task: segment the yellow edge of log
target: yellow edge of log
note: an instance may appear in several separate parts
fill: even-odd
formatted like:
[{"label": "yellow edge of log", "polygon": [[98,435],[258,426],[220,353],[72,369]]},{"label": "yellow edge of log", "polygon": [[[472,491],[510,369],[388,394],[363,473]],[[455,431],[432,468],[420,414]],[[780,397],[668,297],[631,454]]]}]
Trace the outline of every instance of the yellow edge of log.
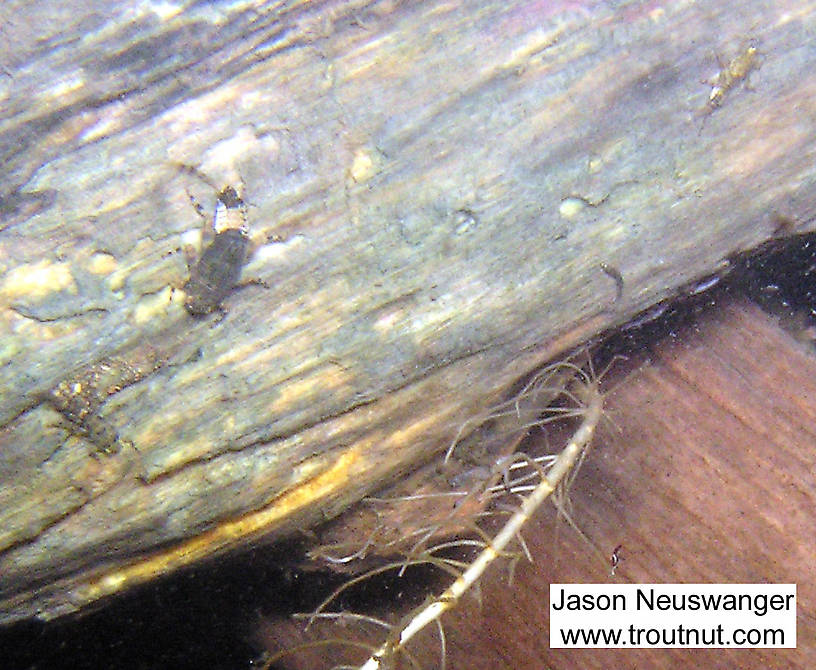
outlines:
[{"label": "yellow edge of log", "polygon": [[247,537],[269,527],[273,522],[287,517],[342,487],[349,478],[349,473],[359,457],[359,449],[349,449],[340,456],[334,465],[311,480],[276,498],[263,508],[251,512],[239,518],[225,522],[189,540],[168,549],[106,573],[73,590],[74,597],[83,602],[89,602],[118,592],[125,588],[186,565],[227,547],[237,539]]}]

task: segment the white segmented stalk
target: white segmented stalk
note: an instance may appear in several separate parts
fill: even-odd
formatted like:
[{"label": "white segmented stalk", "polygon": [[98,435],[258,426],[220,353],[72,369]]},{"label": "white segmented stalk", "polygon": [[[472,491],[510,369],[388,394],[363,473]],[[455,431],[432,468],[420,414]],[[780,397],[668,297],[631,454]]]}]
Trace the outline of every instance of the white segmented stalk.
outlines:
[{"label": "white segmented stalk", "polygon": [[589,383],[586,387],[586,395],[582,421],[568,443],[539,483],[523,501],[492,541],[477,557],[474,561],[437,599],[417,612],[398,634],[384,644],[361,666],[359,670],[382,670],[384,660],[401,649],[414,635],[430,623],[437,620],[446,611],[455,606],[461,596],[478,581],[490,564],[501,554],[527,521],[565,478],[591,440],[602,413],[603,399],[596,383]]}]

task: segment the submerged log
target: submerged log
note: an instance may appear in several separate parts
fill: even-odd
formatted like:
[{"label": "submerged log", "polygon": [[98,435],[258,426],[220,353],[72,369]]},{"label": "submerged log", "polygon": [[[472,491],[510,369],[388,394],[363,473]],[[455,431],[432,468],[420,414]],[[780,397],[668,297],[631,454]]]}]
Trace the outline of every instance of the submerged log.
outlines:
[{"label": "submerged log", "polygon": [[[4,5],[0,92],[3,101],[0,227],[2,330],[0,621],[55,616],[219,552],[279,538],[327,518],[443,451],[466,419],[496,402],[516,379],[553,357],[663,300],[728,272],[729,258],[778,234],[814,229],[816,178],[811,148],[815,69],[807,38],[816,22],[810,5],[795,13],[758,2],[743,3],[737,13],[714,2],[625,4],[614,10],[591,4],[337,2],[216,4],[134,11],[131,3],[113,3],[104,15],[56,4],[32,18],[24,6]],[[242,271],[244,279],[263,281],[229,293],[221,313],[194,319],[183,307],[187,270],[181,250],[202,227],[187,197],[215,204],[216,192],[178,169],[179,163],[197,166],[218,185],[239,187],[257,248]],[[96,430],[79,430],[53,399],[56,388],[94,422]]]}]

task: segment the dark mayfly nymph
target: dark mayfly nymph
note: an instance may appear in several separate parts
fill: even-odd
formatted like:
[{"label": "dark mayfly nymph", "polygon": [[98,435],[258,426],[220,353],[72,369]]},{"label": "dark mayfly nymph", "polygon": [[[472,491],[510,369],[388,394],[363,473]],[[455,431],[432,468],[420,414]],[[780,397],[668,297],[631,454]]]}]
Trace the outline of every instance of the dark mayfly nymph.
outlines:
[{"label": "dark mayfly nymph", "polygon": [[245,206],[233,187],[227,186],[218,194],[218,199],[223,207],[222,211],[217,211],[212,225],[216,233],[211,243],[204,249],[196,263],[190,269],[190,277],[183,287],[185,294],[185,307],[192,316],[202,316],[221,309],[221,304],[238,283],[246,257],[250,239],[245,228]]}]

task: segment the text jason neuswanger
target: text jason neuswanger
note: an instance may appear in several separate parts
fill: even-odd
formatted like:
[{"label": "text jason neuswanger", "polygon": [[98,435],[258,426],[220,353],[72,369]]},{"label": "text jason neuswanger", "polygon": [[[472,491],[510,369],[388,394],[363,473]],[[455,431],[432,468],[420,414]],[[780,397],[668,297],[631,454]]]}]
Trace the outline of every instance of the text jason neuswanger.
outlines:
[{"label": "text jason neuswanger", "polygon": [[[760,617],[771,611],[788,611],[794,606],[790,603],[795,599],[795,594],[734,594],[702,593],[678,594],[656,593],[654,588],[637,588],[635,592],[635,610],[641,611],[750,611]],[[620,592],[612,595],[604,594],[566,594],[562,587],[556,593],[551,605],[553,610],[578,611],[630,611],[626,596]]]}]

